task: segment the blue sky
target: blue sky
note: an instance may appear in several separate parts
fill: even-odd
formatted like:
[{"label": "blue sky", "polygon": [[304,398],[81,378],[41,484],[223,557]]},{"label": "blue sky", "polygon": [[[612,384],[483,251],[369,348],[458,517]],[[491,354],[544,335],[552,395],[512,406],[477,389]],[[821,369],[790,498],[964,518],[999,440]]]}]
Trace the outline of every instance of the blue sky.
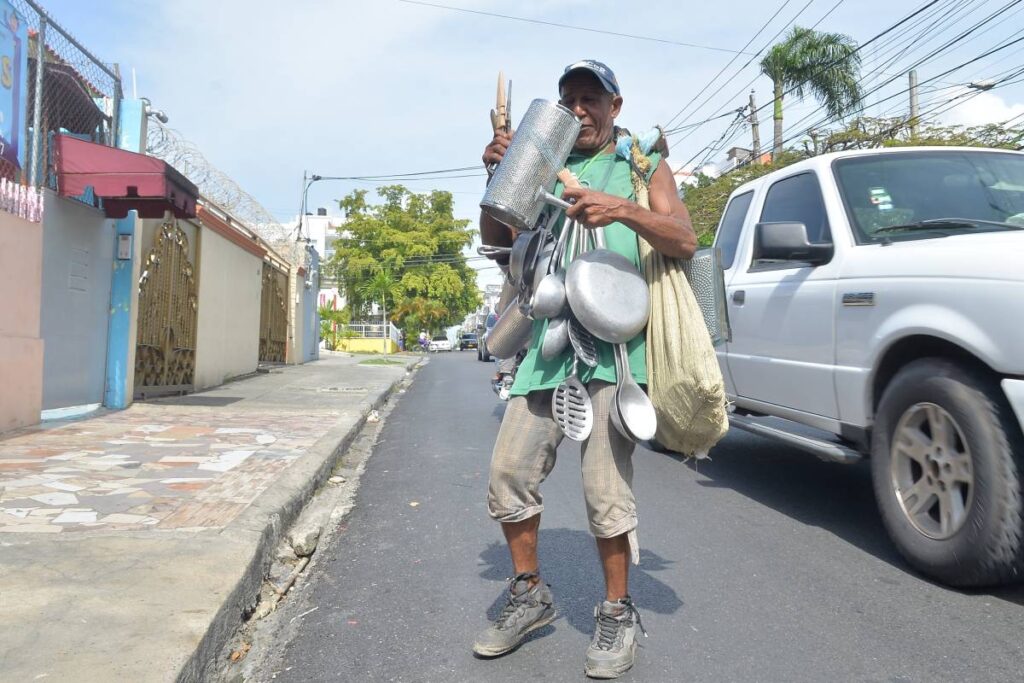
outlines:
[{"label": "blue sky", "polygon": [[[736,55],[781,6],[782,10],[747,50],[755,53],[789,22],[848,34],[862,42],[924,4],[924,0],[847,0],[836,7],[836,0],[724,0],[702,3],[650,0],[646,3],[574,0],[525,0],[515,3],[486,0],[437,0],[439,4],[661,39],[667,42],[604,35],[388,0],[266,2],[261,0],[102,0],[41,0],[53,17],[103,60],[120,64],[129,95],[134,68],[139,92],[170,116],[170,124],[282,221],[297,215],[303,169],[323,175],[386,174],[475,165],[490,134],[488,116],[499,68],[513,81],[513,114],[518,119],[532,98],[556,98],[556,81],[565,65],[583,57],[597,58],[615,69],[626,101],[619,122],[636,130],[667,122]],[[868,113],[902,113],[906,96],[873,104],[905,87],[902,68],[1007,3],[1003,0],[941,0],[942,19],[928,39],[912,45],[932,20],[901,36],[909,51],[892,66],[897,81],[871,98]],[[689,124],[745,104],[751,79],[760,105],[770,100],[770,81],[757,77],[756,61],[724,85],[752,55],[741,55],[714,84],[680,119]],[[977,56],[1024,29],[1024,6],[1013,8],[949,52],[917,68],[921,82]],[[1023,42],[923,86],[922,110],[965,93],[963,85],[1024,65]],[[1024,113],[1024,83],[1016,83],[976,97],[955,100],[962,105],[940,115],[943,122],[972,124]],[[455,193],[457,216],[475,219],[483,182],[479,177],[408,183],[417,190],[446,189]],[[722,118],[672,138],[672,162],[685,161],[722,135],[730,120]],[[337,211],[335,200],[368,183],[320,182],[310,191],[310,206]],[[863,50],[866,73],[900,50],[894,45]],[[815,109],[813,102],[787,102],[786,119],[794,124]],[[761,114],[762,140],[771,138],[770,111]],[[749,131],[740,130],[737,144],[749,144]],[[488,270],[480,282],[494,281],[497,273]],[[868,83],[880,83],[888,75],[874,74]],[[672,43],[690,43],[717,49],[702,49]]]}]

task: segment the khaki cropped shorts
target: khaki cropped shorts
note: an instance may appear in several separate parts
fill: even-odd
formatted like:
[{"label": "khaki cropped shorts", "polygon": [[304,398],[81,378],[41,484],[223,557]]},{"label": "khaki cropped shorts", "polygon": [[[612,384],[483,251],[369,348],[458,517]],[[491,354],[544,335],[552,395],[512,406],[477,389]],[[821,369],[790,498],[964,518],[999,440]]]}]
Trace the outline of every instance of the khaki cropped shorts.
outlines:
[{"label": "khaki cropped shorts", "polygon": [[[488,509],[490,516],[500,522],[519,522],[538,514],[543,510],[540,486],[554,467],[557,448],[564,436],[551,414],[552,390],[530,392],[527,396],[514,396],[509,401],[494,448],[489,476]],[[638,522],[635,499],[631,486],[633,474],[632,459],[634,444],[616,431],[610,422],[609,411],[615,394],[615,385],[594,379],[588,386],[595,413],[595,423],[589,439],[582,444],[582,479],[590,530],[595,537],[608,538],[628,533],[634,562],[639,558],[635,532]]]}]

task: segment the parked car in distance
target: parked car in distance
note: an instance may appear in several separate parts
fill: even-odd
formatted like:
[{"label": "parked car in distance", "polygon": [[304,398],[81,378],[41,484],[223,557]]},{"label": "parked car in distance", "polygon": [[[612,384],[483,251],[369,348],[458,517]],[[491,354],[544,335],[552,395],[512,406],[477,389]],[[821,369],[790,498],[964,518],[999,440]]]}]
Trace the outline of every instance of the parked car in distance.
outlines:
[{"label": "parked car in distance", "polygon": [[498,317],[495,313],[490,313],[487,317],[483,334],[479,337],[478,352],[478,361],[490,362],[492,358],[488,352],[486,346],[486,340],[488,335],[493,328],[497,321]]},{"label": "parked car in distance", "polygon": [[431,340],[428,347],[431,352],[452,351],[452,344],[446,335],[436,335]]},{"label": "parked car in distance", "polygon": [[461,336],[459,343],[459,350],[462,351],[468,349],[478,349],[478,341],[476,333],[466,333]]},{"label": "parked car in distance", "polygon": [[952,586],[981,586],[1020,580],[1024,574],[1024,270],[1024,153],[993,149],[933,147],[848,151],[814,157],[747,182],[731,193],[714,242],[720,250],[732,337],[717,350],[732,409],[730,424],[835,462],[851,463],[870,456],[874,492],[884,526],[899,552],[918,570]]}]

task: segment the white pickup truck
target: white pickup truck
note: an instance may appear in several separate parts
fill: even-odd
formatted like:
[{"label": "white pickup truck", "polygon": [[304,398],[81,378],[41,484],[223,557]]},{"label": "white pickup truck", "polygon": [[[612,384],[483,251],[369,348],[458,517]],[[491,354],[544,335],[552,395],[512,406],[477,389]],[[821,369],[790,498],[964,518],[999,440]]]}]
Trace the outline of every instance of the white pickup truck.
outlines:
[{"label": "white pickup truck", "polygon": [[852,463],[870,455],[875,494],[885,526],[898,549],[915,568],[946,583],[962,586],[996,584],[1024,578],[1024,177],[1024,153],[968,148],[905,148],[836,153],[809,159],[744,184],[731,195],[714,241],[721,253],[732,339],[717,348],[732,408],[731,425],[780,440],[829,460]]}]

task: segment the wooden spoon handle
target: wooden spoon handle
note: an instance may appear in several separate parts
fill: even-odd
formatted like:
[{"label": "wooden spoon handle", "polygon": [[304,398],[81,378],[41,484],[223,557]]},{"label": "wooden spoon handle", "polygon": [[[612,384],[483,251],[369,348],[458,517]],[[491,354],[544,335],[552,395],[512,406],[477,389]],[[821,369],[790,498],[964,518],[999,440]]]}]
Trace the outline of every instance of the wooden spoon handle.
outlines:
[{"label": "wooden spoon handle", "polygon": [[577,188],[582,187],[575,175],[567,168],[562,168],[557,174],[558,179],[562,182],[565,187],[570,187]]}]

